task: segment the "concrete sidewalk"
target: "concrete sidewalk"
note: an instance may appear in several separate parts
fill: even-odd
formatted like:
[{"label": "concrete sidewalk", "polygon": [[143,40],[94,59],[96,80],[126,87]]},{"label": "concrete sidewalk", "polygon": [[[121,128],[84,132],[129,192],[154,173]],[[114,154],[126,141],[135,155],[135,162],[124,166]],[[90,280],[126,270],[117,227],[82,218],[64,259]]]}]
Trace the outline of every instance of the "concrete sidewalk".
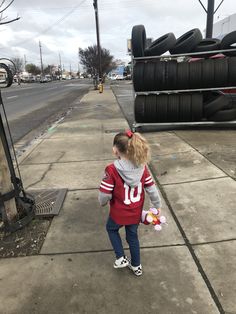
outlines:
[{"label": "concrete sidewalk", "polygon": [[[54,314],[106,313],[117,314],[121,313],[140,314],[152,313],[169,314],[197,313],[201,314],[222,313],[236,313],[236,233],[235,229],[236,213],[236,184],[231,164],[217,164],[217,153],[214,161],[204,156],[204,148],[200,139],[187,131],[150,133],[145,134],[151,145],[153,158],[150,166],[153,176],[157,181],[163,197],[163,214],[167,217],[168,225],[159,233],[154,231],[151,226],[140,225],[139,229],[142,261],[144,272],[140,278],[135,277],[128,269],[117,270],[113,268],[114,255],[105,230],[108,208],[100,208],[97,200],[98,188],[105,165],[113,160],[111,151],[113,138],[116,133],[128,127],[111,90],[107,86],[102,95],[92,90],[82,99],[62,122],[57,125],[22,159],[20,166],[25,189],[34,189],[69,188],[60,215],[54,218],[40,253],[38,256],[0,259],[1,298],[0,313],[9,314],[22,314],[45,313]],[[235,138],[236,131],[231,131],[230,138]],[[149,200],[144,206],[149,207]]]}]

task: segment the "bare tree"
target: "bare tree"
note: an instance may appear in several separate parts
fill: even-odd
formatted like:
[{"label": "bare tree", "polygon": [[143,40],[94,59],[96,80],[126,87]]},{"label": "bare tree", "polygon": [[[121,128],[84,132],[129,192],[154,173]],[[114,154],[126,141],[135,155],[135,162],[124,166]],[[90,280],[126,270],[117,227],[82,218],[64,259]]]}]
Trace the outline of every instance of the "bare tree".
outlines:
[{"label": "bare tree", "polygon": [[8,16],[4,16],[5,12],[10,6],[14,1],[15,0],[8,0],[10,1],[4,0],[2,0],[0,3],[0,25],[2,25],[10,23],[20,19],[20,18],[18,15],[17,17],[13,19],[7,20],[8,18]]},{"label": "bare tree", "polygon": [[[14,57],[16,58],[12,58],[12,62],[14,63],[15,71],[16,72],[19,73],[23,71],[24,67],[24,61],[23,59],[19,57]],[[14,74],[14,71],[12,71],[13,72]]]},{"label": "bare tree", "polygon": [[[99,73],[99,69],[98,54],[97,47],[95,44],[94,46],[90,46],[84,49],[79,48],[79,56],[81,64],[83,65],[86,70],[88,74],[92,74],[93,75]],[[113,57],[107,49],[103,48],[101,48],[101,59],[102,71],[102,75],[109,72],[111,69],[115,67],[113,59]]]}]

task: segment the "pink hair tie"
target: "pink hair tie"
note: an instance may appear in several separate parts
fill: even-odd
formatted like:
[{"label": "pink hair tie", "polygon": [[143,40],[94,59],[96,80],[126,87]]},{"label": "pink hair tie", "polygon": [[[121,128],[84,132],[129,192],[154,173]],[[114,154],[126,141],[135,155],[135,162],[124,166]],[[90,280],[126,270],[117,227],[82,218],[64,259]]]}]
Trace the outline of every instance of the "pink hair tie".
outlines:
[{"label": "pink hair tie", "polygon": [[130,130],[126,130],[125,133],[129,138],[132,138],[133,134],[134,133]]}]

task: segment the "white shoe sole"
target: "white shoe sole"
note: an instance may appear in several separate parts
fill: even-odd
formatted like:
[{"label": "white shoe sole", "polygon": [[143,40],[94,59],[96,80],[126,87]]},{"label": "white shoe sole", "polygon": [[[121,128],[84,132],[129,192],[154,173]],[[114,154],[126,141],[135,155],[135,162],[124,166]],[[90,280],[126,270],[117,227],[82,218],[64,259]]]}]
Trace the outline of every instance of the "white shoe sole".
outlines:
[{"label": "white shoe sole", "polygon": [[128,266],[131,271],[132,271],[135,276],[141,276],[142,274],[142,269],[141,267],[141,272],[140,270],[138,271],[139,270],[134,270],[132,266],[131,265],[130,263]]},{"label": "white shoe sole", "polygon": [[128,261],[125,265],[125,263],[121,265],[117,265],[115,264],[112,266],[116,269],[120,268],[124,268],[130,265],[129,264]]}]

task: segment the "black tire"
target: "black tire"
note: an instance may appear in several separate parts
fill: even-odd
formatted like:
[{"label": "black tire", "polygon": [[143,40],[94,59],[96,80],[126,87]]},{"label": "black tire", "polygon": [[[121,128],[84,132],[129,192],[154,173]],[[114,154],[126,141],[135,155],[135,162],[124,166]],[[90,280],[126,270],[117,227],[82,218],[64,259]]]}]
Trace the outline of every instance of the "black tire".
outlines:
[{"label": "black tire", "polygon": [[177,89],[177,61],[173,60],[171,60],[166,62],[166,78],[165,76],[166,84],[166,89],[168,90]]},{"label": "black tire", "polygon": [[134,57],[143,57],[144,55],[145,46],[146,42],[146,34],[145,27],[142,25],[136,25],[132,28],[131,43],[132,53]]},{"label": "black tire", "polygon": [[225,94],[227,98],[228,97],[230,100],[230,104],[228,109],[236,109],[236,95]]},{"label": "black tire", "polygon": [[236,57],[229,57],[227,58],[228,62],[228,85],[234,87],[232,86],[236,86]]},{"label": "black tire", "polygon": [[143,83],[144,71],[144,63],[142,62],[136,62],[133,69],[133,83],[134,89],[136,92],[145,90],[144,89]]},{"label": "black tire", "polygon": [[223,94],[221,91],[214,90],[216,91],[204,91],[202,92],[203,98],[203,105],[205,105],[209,103],[217,97],[217,95],[219,96]]},{"label": "black tire", "polygon": [[222,110],[228,106],[230,101],[225,95],[217,95],[216,93],[215,98],[213,94],[214,99],[210,100],[208,103],[204,104],[204,117],[209,118],[217,112],[217,111]]},{"label": "black tire", "polygon": [[202,86],[203,88],[207,88],[214,87],[214,77],[215,79],[214,70],[214,63],[215,65],[214,59],[206,59],[202,60]]},{"label": "black tire", "polygon": [[192,114],[191,113],[191,94],[187,93],[185,94],[179,94],[179,121],[182,122],[186,122],[191,121]]},{"label": "black tire", "polygon": [[165,90],[167,89],[166,82],[166,62],[164,61],[157,61],[155,65],[155,90],[158,91]]},{"label": "black tire", "polygon": [[156,102],[156,112],[157,110],[156,122],[167,122],[168,120],[168,95],[160,94],[162,95],[157,95]]},{"label": "black tire", "polygon": [[201,88],[202,84],[202,60],[197,60],[199,61],[195,61],[189,62],[189,87],[192,88]]},{"label": "black tire", "polygon": [[148,95],[147,97],[146,95],[145,106],[145,122],[156,122],[156,95]]},{"label": "black tire", "polygon": [[176,39],[173,33],[168,33],[160,37],[151,43],[151,44],[144,52],[145,56],[157,56],[161,55],[166,52],[170,49],[173,48],[176,42]]},{"label": "black tire", "polygon": [[208,120],[217,121],[231,121],[236,120],[236,109],[228,109],[224,110],[220,110],[210,117]]},{"label": "black tire", "polygon": [[[213,59],[214,61],[214,87],[221,87],[228,86],[228,62],[227,58],[224,58],[220,59]],[[235,77],[236,79],[236,76]]]},{"label": "black tire", "polygon": [[181,63],[177,63],[177,88],[180,89],[188,89],[190,85],[189,84],[189,63],[187,62],[179,62]]},{"label": "black tire", "polygon": [[146,62],[148,63],[144,63],[144,67],[143,82],[143,90],[146,91],[154,91],[155,89],[155,63],[151,62]]},{"label": "black tire", "polygon": [[[227,49],[235,49],[236,47],[236,31],[234,31],[227,34],[222,38],[221,43],[221,48],[222,50]],[[232,52],[225,52],[222,54],[229,56],[236,56],[236,51]]]},{"label": "black tire", "polygon": [[13,75],[11,69],[4,63],[0,63],[0,69],[2,68],[6,71],[4,71],[6,74],[6,79],[5,81],[6,85],[1,86],[1,88],[5,88],[10,87],[13,83]]},{"label": "black tire", "polygon": [[135,121],[139,123],[140,123],[144,122],[145,112],[145,102],[146,96],[142,95],[137,95],[139,96],[136,96],[134,105],[134,109]]},{"label": "black tire", "polygon": [[178,122],[179,120],[179,95],[177,94],[170,94],[169,96],[168,94],[168,99],[167,114],[167,118],[168,122]]},{"label": "black tire", "polygon": [[196,28],[189,31],[184,34],[177,39],[176,42],[175,46],[171,49],[169,50],[171,54],[179,54],[191,52],[200,42],[202,39],[202,35],[200,30]]},{"label": "black tire", "polygon": [[201,93],[193,93],[191,96],[191,108],[192,114],[191,121],[201,121],[203,117],[203,98]]},{"label": "black tire", "polygon": [[227,104],[224,108],[224,110],[229,109],[236,109],[236,107],[235,98],[230,94],[226,94],[228,93],[224,94],[228,99],[229,100],[228,105]]},{"label": "black tire", "polygon": [[[220,50],[221,48],[221,42],[219,39],[213,38],[204,38],[206,39],[202,39],[198,44],[191,52],[204,52],[209,51]],[[203,58],[207,58],[211,56],[216,54],[217,53],[213,53],[211,54],[204,54],[196,55],[195,57]]]}]

